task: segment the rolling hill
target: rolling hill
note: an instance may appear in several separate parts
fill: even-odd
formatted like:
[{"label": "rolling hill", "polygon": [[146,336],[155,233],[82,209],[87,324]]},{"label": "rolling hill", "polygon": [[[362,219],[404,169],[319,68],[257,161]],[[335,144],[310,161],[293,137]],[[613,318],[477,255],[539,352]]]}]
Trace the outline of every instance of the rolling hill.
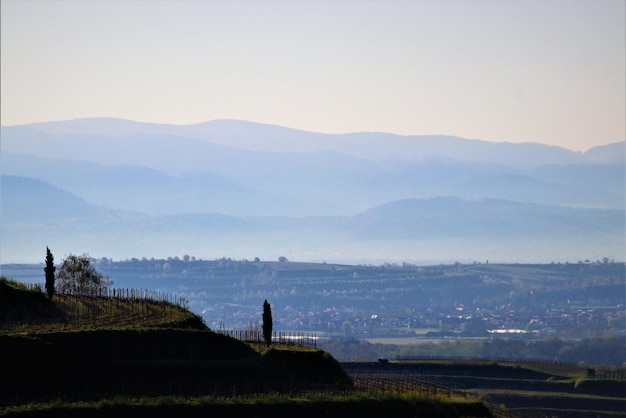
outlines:
[{"label": "rolling hill", "polygon": [[281,255],[294,259],[318,261],[376,262],[389,260],[446,261],[489,258],[505,261],[543,261],[609,257],[619,259],[624,256],[624,208],[625,202],[624,141],[595,148],[583,153],[531,143],[522,144],[498,143],[442,136],[400,136],[382,133],[328,135],[248,122],[227,120],[184,126],[150,124],[103,118],[44,123],[1,128],[2,218],[2,261],[36,261],[39,249],[52,244],[66,252],[84,252],[111,257],[162,256],[187,253],[206,258],[226,256],[275,259]]},{"label": "rolling hill", "polygon": [[205,258],[217,258],[227,255],[251,259],[257,256],[267,259],[275,259],[280,255],[293,259],[364,262],[368,260],[473,260],[490,259],[559,261],[573,257],[600,259],[604,257],[619,259],[624,250],[624,211],[617,210],[560,207],[491,199],[466,199],[454,198],[406,199],[387,203],[350,216],[321,216],[297,217],[271,216],[236,216],[213,213],[203,213],[152,216],[135,212],[108,209],[90,204],[75,196],[38,180],[2,175],[3,192],[1,206],[3,216],[1,225],[3,258],[19,260],[38,253],[48,244],[64,254],[87,251],[96,256],[103,255],[114,258],[153,256],[167,257],[173,253],[200,255]]}]

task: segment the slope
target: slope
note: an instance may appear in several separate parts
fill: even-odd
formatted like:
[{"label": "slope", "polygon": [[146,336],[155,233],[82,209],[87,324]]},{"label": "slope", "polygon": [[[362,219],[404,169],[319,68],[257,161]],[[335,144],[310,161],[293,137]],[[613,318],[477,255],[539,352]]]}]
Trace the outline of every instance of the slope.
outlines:
[{"label": "slope", "polygon": [[[298,217],[231,216],[219,214],[185,214],[161,216],[148,216],[140,213],[109,210],[94,206],[42,182],[8,176],[3,178],[8,186],[3,188],[1,234],[3,263],[25,261],[47,245],[62,253],[88,252],[94,255],[121,258],[150,256],[166,257],[175,252],[211,259],[223,257],[275,259],[280,256],[306,261],[353,262],[388,260],[410,261],[476,259],[488,258],[497,261],[545,261],[613,258],[620,260],[624,251],[624,210],[586,209],[531,204],[493,199],[464,199],[454,198],[404,199],[375,207],[354,216]],[[46,195],[45,207],[39,202]]]}]

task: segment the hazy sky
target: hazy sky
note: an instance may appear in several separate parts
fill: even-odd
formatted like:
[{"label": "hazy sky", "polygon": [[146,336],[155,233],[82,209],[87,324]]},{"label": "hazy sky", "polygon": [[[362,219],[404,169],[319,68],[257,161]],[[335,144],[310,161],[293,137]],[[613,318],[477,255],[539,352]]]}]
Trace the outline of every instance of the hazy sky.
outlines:
[{"label": "hazy sky", "polygon": [[402,134],[448,134],[494,141],[530,141],[559,145],[576,150],[626,139],[625,102],[626,4],[625,0],[559,0],[324,1],[228,1],[65,1],[1,0],[1,125],[104,116],[151,122],[186,124],[225,118],[270,123],[319,132],[381,131]]}]

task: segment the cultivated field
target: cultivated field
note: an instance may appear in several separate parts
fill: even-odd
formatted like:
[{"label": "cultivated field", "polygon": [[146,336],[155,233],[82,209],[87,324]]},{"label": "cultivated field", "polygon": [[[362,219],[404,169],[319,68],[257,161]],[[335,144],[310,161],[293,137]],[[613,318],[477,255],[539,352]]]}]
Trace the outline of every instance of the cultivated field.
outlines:
[{"label": "cultivated field", "polygon": [[589,369],[583,366],[545,363],[502,363],[478,361],[458,362],[448,360],[436,361],[421,361],[362,363],[342,363],[342,367],[354,378],[358,387],[389,392],[414,390],[428,393],[480,398],[491,406],[492,413],[501,416],[540,417],[608,417],[623,416],[626,409],[626,368]]}]

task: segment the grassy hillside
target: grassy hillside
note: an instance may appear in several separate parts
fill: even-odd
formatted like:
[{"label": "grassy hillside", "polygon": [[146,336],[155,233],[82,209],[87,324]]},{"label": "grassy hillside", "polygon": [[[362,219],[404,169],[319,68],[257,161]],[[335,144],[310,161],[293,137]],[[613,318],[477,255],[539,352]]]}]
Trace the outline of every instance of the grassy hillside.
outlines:
[{"label": "grassy hillside", "polygon": [[[313,394],[306,397],[287,397],[278,393],[260,396],[244,397],[214,397],[188,398],[172,397],[156,399],[126,400],[106,400],[95,403],[83,402],[61,404],[57,403],[32,405],[28,408],[8,408],[3,412],[0,408],[0,416],[55,417],[82,417],[86,416],[98,418],[109,417],[165,416],[178,417],[205,417],[209,416],[226,417],[291,418],[295,417],[308,418],[332,417],[371,418],[389,417],[412,418],[417,416],[450,418],[461,417],[494,417],[481,402],[474,401],[454,402],[424,397],[393,395],[383,395],[371,396],[362,394],[337,396]],[[498,416],[510,417],[504,413]]]},{"label": "grassy hillside", "polygon": [[182,306],[175,303],[144,298],[140,295],[128,297],[103,297],[55,295],[50,301],[39,287],[28,288],[25,284],[0,276],[0,333],[28,332],[44,332],[92,329],[120,329],[166,327],[206,329],[201,318]]},{"label": "grassy hillside", "polygon": [[188,330],[165,329],[161,330],[104,330],[61,332],[23,335],[1,335],[0,342],[4,352],[3,361],[21,365],[19,369],[0,380],[0,403],[26,403],[44,399],[70,401],[97,401],[103,397],[120,396],[137,398],[148,396],[200,396],[208,394],[230,395],[289,391],[350,389],[350,381],[334,359],[321,351],[287,352],[272,350],[262,355],[242,342],[205,330]]},{"label": "grassy hillside", "polygon": [[57,318],[60,314],[58,308],[47,298],[40,288],[36,288],[36,290],[28,290],[25,284],[4,277],[0,277],[0,320],[3,330],[9,327],[13,323],[25,322],[30,323],[45,318]]},{"label": "grassy hillside", "polygon": [[51,301],[37,288],[30,290],[18,282],[2,278],[0,282],[0,305],[2,309],[0,320],[0,344],[3,348],[2,362],[21,365],[13,375],[0,384],[2,402],[27,401],[52,397],[71,400],[98,400],[103,393],[129,396],[219,393],[223,394],[265,392],[274,390],[316,388],[350,388],[350,381],[335,360],[326,353],[317,350],[281,351],[265,349],[263,353],[242,342],[210,331],[197,316],[178,305],[139,298],[125,299],[79,296],[55,296]]},{"label": "grassy hillside", "polygon": [[50,300],[38,289],[29,290],[25,285],[3,278],[0,282],[0,370],[4,371],[0,377],[0,416],[82,416],[115,417],[154,413],[175,416],[233,415],[237,416],[284,417],[352,416],[377,417],[389,414],[400,417],[419,414],[443,416],[490,416],[487,408],[477,400],[434,398],[414,393],[372,394],[355,391],[352,380],[333,357],[325,352],[310,348],[252,346],[209,330],[198,317],[180,306],[169,304],[164,308],[152,301],[107,299],[99,297],[56,297]]}]

